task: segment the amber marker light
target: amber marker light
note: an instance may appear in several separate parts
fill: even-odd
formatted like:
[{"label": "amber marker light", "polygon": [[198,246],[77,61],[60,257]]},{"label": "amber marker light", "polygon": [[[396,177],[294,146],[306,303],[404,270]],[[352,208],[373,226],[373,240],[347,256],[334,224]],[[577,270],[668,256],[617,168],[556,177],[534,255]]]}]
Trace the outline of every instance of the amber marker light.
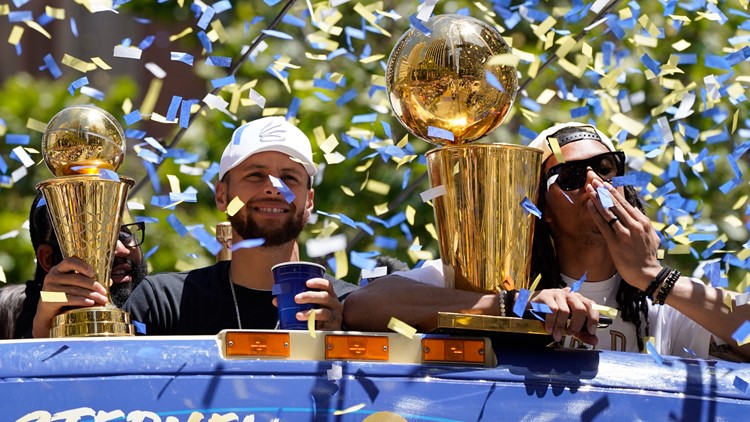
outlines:
[{"label": "amber marker light", "polygon": [[327,335],[325,338],[325,355],[327,360],[355,360],[378,361],[387,361],[389,358],[389,338],[386,336],[366,336],[344,335]]},{"label": "amber marker light", "polygon": [[226,350],[227,357],[261,357],[288,358],[290,355],[290,337],[289,333],[281,332],[276,333],[260,332],[227,332],[225,340]]},{"label": "amber marker light", "polygon": [[485,354],[485,343],[484,339],[464,339],[442,338],[422,338],[422,352],[423,362],[428,363],[461,363],[484,364],[486,359]]}]

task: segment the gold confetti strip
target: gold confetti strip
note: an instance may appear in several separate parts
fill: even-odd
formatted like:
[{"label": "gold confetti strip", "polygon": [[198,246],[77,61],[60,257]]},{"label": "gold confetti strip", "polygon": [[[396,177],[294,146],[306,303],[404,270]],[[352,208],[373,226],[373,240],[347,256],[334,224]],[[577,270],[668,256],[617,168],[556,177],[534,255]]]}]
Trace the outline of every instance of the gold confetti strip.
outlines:
[{"label": "gold confetti strip", "polygon": [[336,264],[335,278],[342,279],[348,275],[348,259],[346,250],[341,250],[334,253],[334,256]]},{"label": "gold confetti strip", "polygon": [[389,211],[389,207],[387,202],[382,204],[377,204],[373,207],[374,211],[377,216],[383,215]]},{"label": "gold confetti strip", "polygon": [[425,229],[431,236],[434,240],[439,240],[437,232],[435,227],[433,223],[429,223],[425,225]]},{"label": "gold confetti strip", "polygon": [[391,187],[389,184],[380,181],[374,180],[368,180],[366,186],[366,190],[383,196],[388,195]]},{"label": "gold confetti strip", "polygon": [[414,219],[416,214],[416,210],[410,205],[407,205],[405,212],[406,219],[410,226],[414,226]]},{"label": "gold confetti strip", "polygon": [[359,60],[360,63],[366,64],[374,62],[382,59],[386,56],[382,54],[376,54]]},{"label": "gold confetti strip", "polygon": [[55,303],[63,303],[68,301],[65,292],[60,292],[40,291],[42,302]]},{"label": "gold confetti strip", "polygon": [[344,193],[344,194],[348,196],[353,197],[355,196],[355,193],[349,188],[345,186],[341,185],[340,188]]},{"label": "gold confetti strip", "polygon": [[316,338],[315,326],[316,324],[316,316],[315,311],[316,310],[312,309],[308,311],[307,329],[309,334],[311,338]]},{"label": "gold confetti strip", "polygon": [[0,16],[4,16],[9,14],[10,10],[10,8],[8,4],[0,4]]},{"label": "gold confetti strip", "polygon": [[7,279],[4,271],[2,266],[0,266],[0,283],[7,283]]},{"label": "gold confetti strip", "polygon": [[14,25],[12,30],[11,31],[8,39],[8,43],[12,45],[17,45],[20,41],[24,32],[24,28],[20,26],[16,25]]},{"label": "gold confetti strip", "polygon": [[33,119],[34,118],[28,118],[26,125],[27,128],[38,132],[42,133],[46,130],[47,124],[47,123]]},{"label": "gold confetti strip", "polygon": [[388,329],[389,329],[410,339],[412,339],[417,332],[417,329],[416,329],[394,317],[391,317],[388,324]]},{"label": "gold confetti strip", "polygon": [[342,162],[346,161],[346,156],[338,152],[333,152],[335,153],[324,154],[324,159],[326,160],[327,164],[333,165],[334,164],[338,164]]},{"label": "gold confetti strip", "polygon": [[533,32],[540,40],[544,40],[548,32],[553,28],[557,21],[554,17],[548,16],[541,24],[537,25],[531,25]]},{"label": "gold confetti strip", "polygon": [[59,8],[54,8],[49,6],[45,6],[45,14],[53,18],[54,19],[60,20],[64,20],[65,18],[65,9]]},{"label": "gold confetti strip", "polygon": [[99,57],[95,57],[90,60],[95,64],[95,65],[104,70],[111,70],[112,68],[105,62]]},{"label": "gold confetti strip", "polygon": [[179,178],[176,176],[172,174],[168,174],[167,177],[170,187],[170,192],[173,193],[177,194],[181,193],[180,182]]},{"label": "gold confetti strip", "polygon": [[50,39],[53,37],[44,28],[35,21],[24,21],[25,24],[29,27],[33,29],[41,34],[47,38]]},{"label": "gold confetti strip", "polygon": [[339,142],[336,138],[335,134],[331,134],[324,142],[320,144],[320,148],[323,152],[327,153],[331,153],[339,144]]},{"label": "gold confetti strip", "polygon": [[317,48],[321,48],[328,51],[334,51],[338,49],[339,43],[328,38],[324,32],[318,31],[308,35],[307,38],[308,43],[313,44],[317,46]]},{"label": "gold confetti strip", "polygon": [[151,81],[148,89],[140,108],[141,115],[150,115],[153,111],[160,94],[163,84],[163,80],[156,78]]},{"label": "gold confetti strip", "polygon": [[391,34],[383,28],[378,25],[376,21],[377,21],[377,17],[373,13],[360,3],[356,3],[358,4],[354,6],[354,11],[361,15],[369,24],[378,30],[383,34],[391,38]]},{"label": "gold confetti strip", "polygon": [[173,42],[193,32],[193,29],[190,27],[188,27],[178,34],[169,36],[169,42]]},{"label": "gold confetti strip", "polygon": [[61,62],[61,63],[83,73],[96,69],[96,65],[76,58],[65,53]]},{"label": "gold confetti strip", "polygon": [[334,416],[338,416],[343,415],[350,413],[356,412],[362,409],[366,406],[364,402],[359,404],[355,405],[343,410],[335,410],[333,413]]},{"label": "gold confetti strip", "polygon": [[672,48],[676,49],[675,50],[680,52],[685,50],[691,46],[691,43],[683,39],[673,44],[672,43]]},{"label": "gold confetti strip", "polygon": [[246,205],[245,204],[238,196],[235,196],[230,202],[227,206],[227,207],[226,211],[229,216],[233,216]]},{"label": "gold confetti strip", "polygon": [[[218,36],[218,40],[222,43],[226,43],[229,39],[229,36],[220,20],[216,19],[216,20],[212,21],[210,25],[213,29],[212,33],[214,33]],[[210,36],[212,35],[208,34],[210,38]]]},{"label": "gold confetti strip", "polygon": [[618,314],[618,309],[598,304],[594,304],[593,307],[600,315],[603,315],[608,317],[614,319],[616,318]]}]

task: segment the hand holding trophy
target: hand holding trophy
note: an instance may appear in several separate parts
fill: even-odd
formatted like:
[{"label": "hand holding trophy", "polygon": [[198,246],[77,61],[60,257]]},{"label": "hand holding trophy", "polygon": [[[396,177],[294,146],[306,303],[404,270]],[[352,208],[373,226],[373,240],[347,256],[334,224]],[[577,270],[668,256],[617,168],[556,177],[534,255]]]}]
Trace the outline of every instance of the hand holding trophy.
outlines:
[{"label": "hand holding trophy", "polygon": [[[398,41],[389,58],[386,77],[388,95],[395,115],[413,135],[442,146],[426,153],[431,187],[444,187],[446,193],[433,199],[446,287],[485,293],[498,293],[502,290],[528,288],[534,217],[522,208],[524,198],[536,202],[542,158],[540,150],[511,144],[470,144],[499,126],[508,113],[516,95],[518,81],[515,67],[502,64],[502,56],[512,51],[500,34],[488,24],[468,16],[452,15],[435,15],[425,23],[426,30],[410,29]],[[438,315],[438,327],[450,328],[546,334],[542,325],[535,321],[529,327],[521,319],[444,313]]]},{"label": "hand holding trophy", "polygon": [[76,337],[133,335],[133,328],[128,314],[116,308],[112,303],[110,295],[110,278],[121,221],[129,188],[134,184],[133,180],[125,177],[111,177],[121,164],[125,154],[126,145],[123,130],[113,116],[98,107],[88,105],[65,108],[50,120],[42,138],[42,152],[46,165],[56,177],[36,184],[37,189],[42,192],[64,258],[75,256],[90,265],[95,273],[95,280],[105,287],[109,301],[106,306],[74,309],[55,317],[49,337]]}]

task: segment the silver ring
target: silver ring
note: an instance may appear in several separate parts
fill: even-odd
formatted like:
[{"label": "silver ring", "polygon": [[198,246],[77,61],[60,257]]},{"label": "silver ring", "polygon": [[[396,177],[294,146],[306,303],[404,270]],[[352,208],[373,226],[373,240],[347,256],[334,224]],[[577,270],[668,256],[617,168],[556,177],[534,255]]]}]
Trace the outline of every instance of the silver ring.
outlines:
[{"label": "silver ring", "polygon": [[610,228],[614,225],[613,224],[619,221],[619,218],[615,216],[610,220],[607,223]]}]

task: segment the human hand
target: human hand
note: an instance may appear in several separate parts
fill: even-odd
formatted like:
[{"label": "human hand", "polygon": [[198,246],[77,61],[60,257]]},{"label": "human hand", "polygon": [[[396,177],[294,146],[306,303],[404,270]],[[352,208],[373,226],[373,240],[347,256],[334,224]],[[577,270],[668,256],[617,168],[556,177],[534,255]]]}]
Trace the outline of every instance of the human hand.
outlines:
[{"label": "human hand", "polygon": [[[606,241],[612,261],[621,277],[631,285],[641,290],[646,290],[651,282],[658,274],[662,267],[658,260],[657,253],[660,242],[659,238],[651,223],[650,219],[639,210],[629,204],[622,194],[610,184],[595,180],[585,188],[590,199],[586,205],[596,225]],[[613,206],[609,208],[603,208],[597,189],[603,186],[610,194]]]},{"label": "human hand", "polygon": [[306,285],[310,290],[300,293],[295,296],[295,302],[299,304],[314,304],[318,305],[318,309],[312,309],[308,311],[297,313],[297,320],[308,320],[312,314],[317,321],[317,329],[330,331],[341,330],[343,322],[343,305],[338,299],[333,288],[332,284],[329,280],[322,278],[312,278],[307,281]]},{"label": "human hand", "polygon": [[544,303],[553,311],[545,316],[545,328],[553,337],[555,341],[560,341],[563,334],[572,335],[587,344],[596,345],[598,341],[596,333],[599,317],[598,311],[594,308],[595,302],[575,292],[571,292],[569,287],[561,289],[546,289],[534,292],[529,302]]},{"label": "human hand", "polygon": [[86,262],[74,257],[64,259],[58,264],[52,267],[43,282],[42,292],[60,292],[65,294],[65,300],[52,302],[40,299],[34,319],[32,335],[36,338],[48,338],[53,318],[60,314],[65,307],[89,307],[97,305],[105,305],[108,301],[106,289],[99,283],[94,280],[95,272]]}]

